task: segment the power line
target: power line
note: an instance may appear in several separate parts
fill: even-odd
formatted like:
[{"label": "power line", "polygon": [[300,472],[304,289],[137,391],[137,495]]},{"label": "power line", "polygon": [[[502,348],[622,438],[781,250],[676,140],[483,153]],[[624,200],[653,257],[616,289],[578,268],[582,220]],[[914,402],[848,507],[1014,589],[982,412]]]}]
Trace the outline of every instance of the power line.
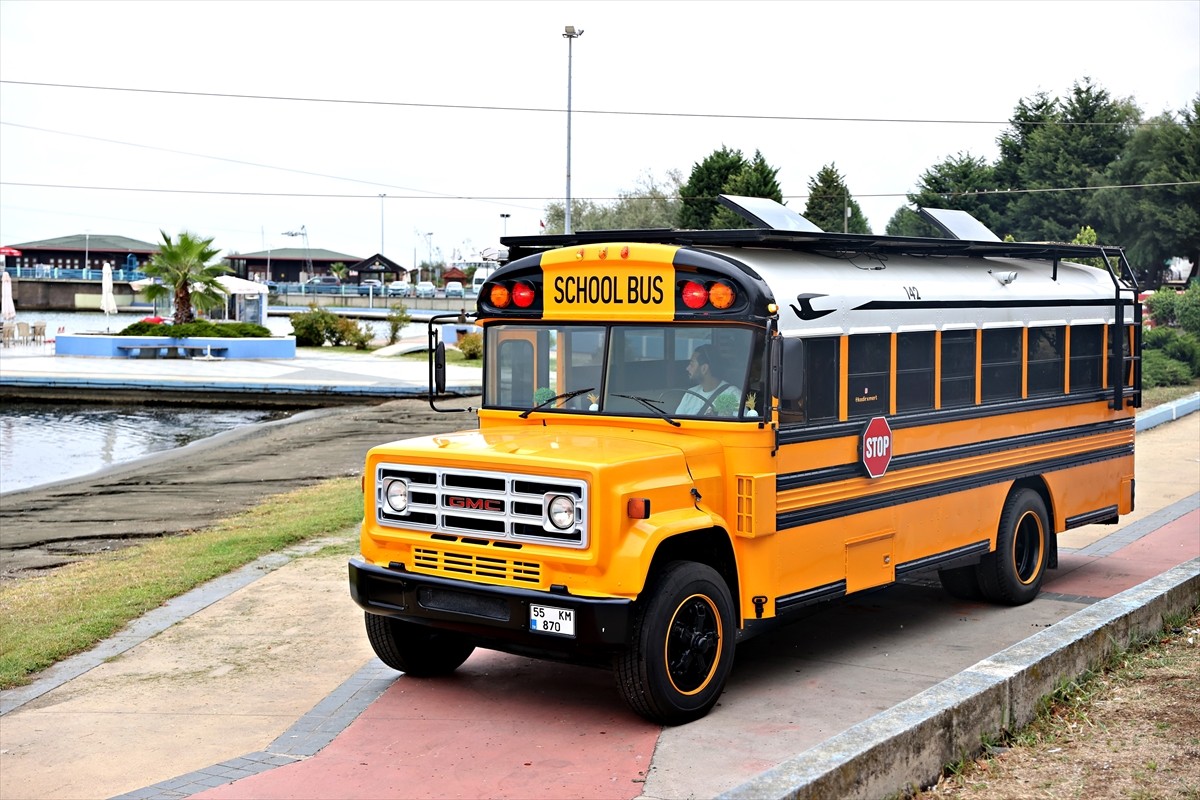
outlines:
[{"label": "power line", "polygon": [[[280,192],[257,192],[226,190],[175,189],[165,188],[79,185],[0,181],[0,185],[53,189],[199,195],[345,199],[378,199],[378,194]],[[1024,189],[977,190],[958,192],[930,192],[939,196],[986,196],[1057,192],[1077,192],[1110,189],[1138,189],[1200,186],[1200,180],[1169,182],[1072,187],[1049,187]],[[433,197],[422,195],[389,195],[387,199],[406,200],[445,200],[498,202],[505,201],[562,201],[557,197],[453,195],[443,194]],[[572,199],[599,202],[626,200],[658,201],[662,198],[617,196],[613,197],[589,197]],[[918,192],[892,192],[888,193],[851,193],[851,198],[884,197],[905,197]],[[783,199],[804,199],[813,195],[800,194],[796,195],[784,195]],[[693,200],[702,198],[687,198]]]},{"label": "power line", "polygon": [[[346,99],[279,95],[244,94],[42,82],[0,80],[0,84],[66,89],[171,95],[193,97],[290,102],[325,103],[368,106],[534,113],[566,113],[565,109],[547,107],[482,105]],[[1010,125],[1012,120],[985,120],[861,117],[805,116],[758,114],[728,114],[705,112],[677,112],[600,109],[572,109],[573,114],[644,117],[784,121],[915,124]],[[1054,120],[1024,121],[1020,125],[1073,126],[1125,126],[1128,122],[1081,122]],[[1141,125],[1160,124],[1153,122],[1135,123]]]}]

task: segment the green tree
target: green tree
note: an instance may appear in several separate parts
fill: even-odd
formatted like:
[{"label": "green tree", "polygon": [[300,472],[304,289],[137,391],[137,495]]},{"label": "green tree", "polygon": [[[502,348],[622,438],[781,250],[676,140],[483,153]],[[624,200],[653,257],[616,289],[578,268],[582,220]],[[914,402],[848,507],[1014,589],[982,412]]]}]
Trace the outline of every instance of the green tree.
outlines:
[{"label": "green tree", "polygon": [[841,175],[837,170],[835,165],[831,163],[823,167],[808,183],[809,196],[803,215],[823,230],[831,232],[845,232],[861,234],[868,234],[872,232],[858,204],[853,198]]},{"label": "green tree", "polygon": [[[611,205],[598,204],[590,200],[572,200],[572,227],[576,230],[629,230],[672,227],[678,214],[680,179],[679,171],[669,170],[661,182],[649,170],[638,177],[634,189],[619,191],[617,200]],[[546,233],[562,233],[565,225],[563,203],[554,202],[546,204],[545,212]]]},{"label": "green tree", "polygon": [[349,275],[349,266],[342,262],[335,262],[330,265],[330,273],[339,278],[343,282],[347,282]]},{"label": "green tree", "polygon": [[683,229],[711,229],[713,218],[720,207],[716,197],[725,191],[731,177],[742,172],[748,165],[740,150],[732,150],[723,144],[720,149],[713,152],[701,162],[694,164],[688,180],[679,190],[680,203],[676,225]]},{"label": "green tree", "polygon": [[195,318],[194,307],[203,310],[220,307],[225,302],[227,295],[217,278],[230,271],[225,265],[210,263],[220,251],[211,247],[214,238],[202,239],[186,230],[174,242],[170,235],[160,230],[162,241],[158,251],[144,268],[145,274],[161,281],[146,288],[146,295],[151,301],[171,295],[174,302],[174,325],[189,323]]},{"label": "green tree", "polygon": [[[768,164],[760,151],[756,150],[754,157],[742,170],[730,176],[720,193],[736,196],[768,198],[783,203],[782,191],[776,179],[779,169]],[[719,206],[710,221],[709,226],[714,229],[737,229],[746,227],[747,223],[745,219],[724,206]]]},{"label": "green tree", "polygon": [[1105,174],[1105,183],[1113,186],[1189,182],[1191,186],[1155,186],[1103,189],[1095,193],[1090,206],[1096,219],[1113,232],[1113,242],[1125,247],[1130,263],[1146,283],[1156,287],[1161,281],[1165,262],[1173,256],[1182,256],[1194,261],[1200,254],[1200,94],[1181,112],[1178,119],[1173,114],[1165,114],[1150,120],[1133,134],[1120,157],[1110,164]]},{"label": "green tree", "polygon": [[982,158],[961,152],[927,169],[919,178],[916,192],[907,194],[908,202],[919,207],[959,210],[969,213],[990,229],[999,233],[1003,224],[1003,210],[1006,203],[996,193],[995,168]]},{"label": "green tree", "polygon": [[[1070,97],[1057,105],[1044,124],[1033,127],[1021,139],[1021,149],[1016,155],[1017,188],[1025,190],[1052,189],[1058,191],[1034,191],[1014,195],[1007,208],[1007,227],[1021,241],[1067,241],[1088,218],[1088,197],[1085,191],[1063,191],[1099,184],[1107,168],[1121,155],[1142,115],[1131,99],[1117,100],[1087,77],[1075,83]],[[1000,172],[1008,176],[1011,163]]]},{"label": "green tree", "polygon": [[931,223],[922,218],[917,212],[907,206],[899,206],[887,223],[885,230],[887,235],[938,238],[944,238],[942,232]]}]

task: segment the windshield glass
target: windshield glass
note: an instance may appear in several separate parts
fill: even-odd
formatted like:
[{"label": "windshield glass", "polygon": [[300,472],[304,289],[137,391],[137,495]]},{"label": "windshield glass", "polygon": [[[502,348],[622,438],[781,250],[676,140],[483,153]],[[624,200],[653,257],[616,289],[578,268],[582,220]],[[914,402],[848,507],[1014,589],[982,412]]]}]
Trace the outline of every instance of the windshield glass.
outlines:
[{"label": "windshield glass", "polygon": [[487,327],[487,369],[484,404],[489,407],[527,410],[537,407],[538,412],[602,413],[675,418],[708,417],[755,419],[761,414],[764,376],[761,333],[750,328],[724,326],[664,325],[565,326],[520,324],[498,324]]}]

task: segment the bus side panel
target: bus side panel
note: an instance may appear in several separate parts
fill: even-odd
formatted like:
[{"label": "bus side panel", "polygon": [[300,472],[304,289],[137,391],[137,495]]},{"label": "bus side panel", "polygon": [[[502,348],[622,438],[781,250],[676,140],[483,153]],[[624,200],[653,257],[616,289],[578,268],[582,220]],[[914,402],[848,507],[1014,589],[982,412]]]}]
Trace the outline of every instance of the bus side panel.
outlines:
[{"label": "bus side panel", "polygon": [[1112,507],[1121,515],[1132,512],[1132,480],[1134,473],[1134,458],[1131,454],[1123,458],[1107,460],[1046,474],[1044,477],[1051,495],[1054,531],[1064,531],[1068,526],[1068,520]]}]

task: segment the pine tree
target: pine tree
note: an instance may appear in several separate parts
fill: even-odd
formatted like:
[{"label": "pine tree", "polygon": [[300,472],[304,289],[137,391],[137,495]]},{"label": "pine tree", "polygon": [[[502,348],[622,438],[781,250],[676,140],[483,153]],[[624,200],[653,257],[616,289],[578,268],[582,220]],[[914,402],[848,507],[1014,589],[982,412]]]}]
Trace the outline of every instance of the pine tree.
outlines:
[{"label": "pine tree", "polygon": [[694,164],[687,183],[680,187],[679,194],[681,201],[676,226],[685,229],[711,229],[714,215],[720,207],[715,197],[724,192],[731,177],[743,171],[748,164],[740,150],[731,150],[723,144],[720,149],[713,152],[700,163]]},{"label": "pine tree", "polygon": [[827,232],[845,232],[861,234],[868,234],[872,232],[857,202],[852,198],[843,178],[836,168],[834,163],[825,165],[808,183],[809,195],[803,216]]}]

